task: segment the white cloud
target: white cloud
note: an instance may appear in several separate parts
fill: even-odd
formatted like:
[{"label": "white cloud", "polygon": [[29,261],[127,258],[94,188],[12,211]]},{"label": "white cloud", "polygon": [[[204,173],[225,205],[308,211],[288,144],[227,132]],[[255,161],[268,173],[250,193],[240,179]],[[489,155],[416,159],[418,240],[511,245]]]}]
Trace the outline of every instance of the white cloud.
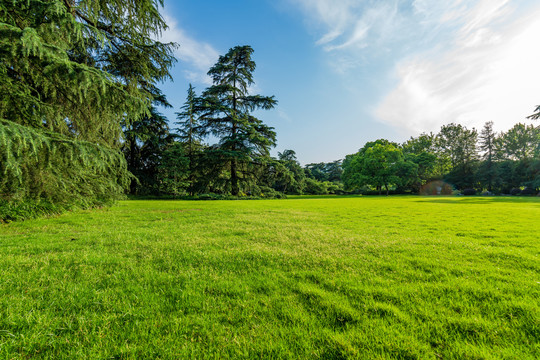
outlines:
[{"label": "white cloud", "polygon": [[342,50],[356,48],[363,48],[367,46],[369,36],[378,37],[384,37],[392,33],[392,29],[400,22],[397,7],[400,0],[385,1],[339,0],[290,0],[301,8],[311,21],[318,27],[323,27],[324,34],[316,41],[317,45],[324,46],[325,51]]},{"label": "white cloud", "polygon": [[175,54],[179,61],[187,65],[188,69],[184,70],[185,75],[188,80],[195,82],[201,82],[205,84],[211,84],[211,80],[206,74],[210,68],[215,64],[219,57],[219,52],[210,44],[197,40],[190,36],[179,26],[177,21],[167,14],[162,15],[169,27],[162,35],[159,41],[168,42],[175,42],[180,45]]},{"label": "white cloud", "polygon": [[[443,123],[456,122],[472,127],[480,128],[487,121],[493,121],[499,130],[506,129],[518,121],[523,121],[540,99],[540,51],[536,45],[540,27],[540,13],[533,13],[526,17],[510,19],[511,9],[507,0],[487,0],[478,2],[474,8],[468,8],[463,5],[450,9],[453,15],[442,15],[462,19],[462,25],[454,34],[453,40],[444,52],[425,52],[398,63],[396,69],[398,84],[381,102],[373,113],[381,121],[409,132],[436,131]],[[418,4],[428,2],[416,0]]]}]

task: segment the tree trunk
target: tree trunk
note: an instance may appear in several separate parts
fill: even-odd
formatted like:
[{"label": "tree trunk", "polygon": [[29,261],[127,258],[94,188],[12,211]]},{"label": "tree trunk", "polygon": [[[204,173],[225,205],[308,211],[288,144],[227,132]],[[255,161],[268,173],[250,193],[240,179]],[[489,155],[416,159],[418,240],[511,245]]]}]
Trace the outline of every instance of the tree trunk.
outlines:
[{"label": "tree trunk", "polygon": [[386,194],[386,196],[389,196],[389,191],[388,186],[389,185],[385,184]]},{"label": "tree trunk", "polygon": [[[136,168],[136,158],[135,160],[137,150],[136,147],[136,140],[134,136],[130,135],[129,137],[130,155],[129,167],[131,172],[135,172]],[[132,179],[130,185],[130,194],[134,195],[135,193],[136,195],[137,187],[137,183],[136,179]]]},{"label": "tree trunk", "polygon": [[231,189],[232,195],[237,196],[239,192],[238,184],[237,167],[237,160],[238,159],[234,158],[231,161]]}]

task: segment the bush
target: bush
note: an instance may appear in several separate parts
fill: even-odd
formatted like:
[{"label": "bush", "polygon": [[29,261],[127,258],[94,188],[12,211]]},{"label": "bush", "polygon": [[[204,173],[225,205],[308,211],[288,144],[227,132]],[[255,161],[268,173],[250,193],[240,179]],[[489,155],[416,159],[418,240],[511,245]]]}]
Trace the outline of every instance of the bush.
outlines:
[{"label": "bush", "polygon": [[537,191],[532,188],[526,188],[521,191],[521,195],[536,195]]},{"label": "bush", "polygon": [[304,192],[305,194],[316,195],[323,195],[328,194],[328,190],[327,185],[325,182],[321,182],[317,180],[310,178],[306,178],[305,183],[305,187]]},{"label": "bush", "polygon": [[11,202],[0,200],[0,223],[15,221],[22,221],[36,218],[46,216],[58,215],[70,210],[86,208],[96,208],[104,206],[110,206],[113,202],[109,200],[95,201],[93,205],[82,204],[54,203],[50,201],[42,199],[43,200],[31,200]]},{"label": "bush", "polygon": [[453,191],[453,190],[452,186],[447,183],[443,183],[441,187],[441,191],[440,194],[443,195],[452,195]]},{"label": "bush", "polygon": [[471,188],[467,188],[469,189],[464,189],[462,192],[463,195],[467,196],[476,195],[476,190]]},{"label": "bush", "polygon": [[514,188],[510,190],[510,195],[514,196],[521,195],[521,189],[517,188]]}]

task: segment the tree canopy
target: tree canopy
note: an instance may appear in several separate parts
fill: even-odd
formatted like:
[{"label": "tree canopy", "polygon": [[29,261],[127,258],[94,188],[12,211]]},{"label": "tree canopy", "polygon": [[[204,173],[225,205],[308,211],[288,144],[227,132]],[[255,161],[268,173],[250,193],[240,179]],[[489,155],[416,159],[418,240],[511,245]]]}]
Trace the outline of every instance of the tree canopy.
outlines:
[{"label": "tree canopy", "polygon": [[[0,148],[2,160],[0,170],[5,176],[9,171],[14,179],[0,184],[0,194],[25,193],[24,197],[46,198],[53,179],[71,174],[72,181],[61,186],[63,193],[78,194],[77,188],[84,184],[87,198],[93,198],[95,194],[106,198],[121,195],[121,189],[112,185],[117,182],[112,174],[118,174],[123,180],[119,184],[130,183],[126,180],[130,176],[121,157],[115,163],[115,170],[109,175],[102,172],[91,172],[70,155],[80,152],[82,157],[92,158],[92,154],[98,152],[110,155],[94,157],[95,169],[106,166],[104,158],[111,159],[120,154],[118,150],[122,144],[122,124],[128,124],[149,115],[156,90],[156,82],[169,77],[169,68],[175,60],[172,53],[175,44],[165,44],[155,40],[156,36],[167,27],[157,8],[163,1],[143,0],[138,1],[116,0],[111,1],[97,0],[0,1],[0,119],[5,119],[2,123],[2,138],[5,145]],[[28,166],[24,159],[31,158],[38,148],[46,148],[50,156],[45,167],[39,171]],[[106,182],[111,191],[106,194],[100,191]],[[32,187],[24,182],[30,177],[36,182]]]},{"label": "tree canopy", "polygon": [[254,84],[253,75],[256,65],[252,59],[253,49],[249,46],[236,46],[220,57],[217,63],[209,70],[208,75],[213,79],[213,85],[202,93],[204,111],[201,117],[202,125],[206,132],[219,138],[219,144],[216,148],[215,154],[229,163],[229,182],[230,190],[233,195],[239,195],[241,184],[246,182],[252,173],[250,167],[261,163],[261,158],[269,157],[269,149],[276,143],[276,134],[273,129],[251,114],[256,109],[268,110],[273,108],[277,103],[273,96],[249,95],[249,87]]}]

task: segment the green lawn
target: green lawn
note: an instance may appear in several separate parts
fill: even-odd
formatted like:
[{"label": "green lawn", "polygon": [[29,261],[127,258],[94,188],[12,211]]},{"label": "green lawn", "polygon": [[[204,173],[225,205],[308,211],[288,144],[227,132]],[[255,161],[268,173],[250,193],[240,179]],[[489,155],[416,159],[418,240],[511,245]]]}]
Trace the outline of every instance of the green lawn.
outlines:
[{"label": "green lawn", "polygon": [[57,217],[0,225],[0,359],[46,358],[51,359],[231,358],[388,359],[540,359],[540,198],[332,197],[251,201],[124,201],[109,209],[76,212]]}]

